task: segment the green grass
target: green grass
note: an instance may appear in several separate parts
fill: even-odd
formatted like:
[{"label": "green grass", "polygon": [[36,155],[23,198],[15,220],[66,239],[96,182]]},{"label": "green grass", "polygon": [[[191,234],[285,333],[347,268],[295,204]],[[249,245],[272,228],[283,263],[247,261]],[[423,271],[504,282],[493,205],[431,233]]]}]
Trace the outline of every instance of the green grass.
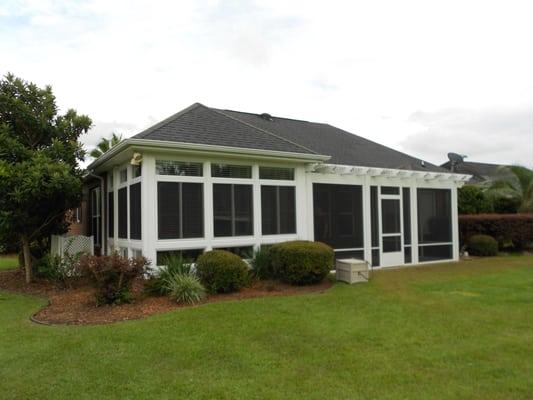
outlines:
[{"label": "green grass", "polygon": [[533,395],[533,257],[507,257],[374,273],[371,283],[351,286],[340,283],[326,293],[217,303],[179,310],[141,320],[102,326],[43,326],[31,323],[27,317],[46,303],[43,299],[0,293],[0,385],[2,399],[104,399],[115,398],[140,399],[442,399],[531,399]]},{"label": "green grass", "polygon": [[3,270],[15,268],[19,267],[18,266],[18,260],[17,256],[9,255],[0,255],[0,271]]}]

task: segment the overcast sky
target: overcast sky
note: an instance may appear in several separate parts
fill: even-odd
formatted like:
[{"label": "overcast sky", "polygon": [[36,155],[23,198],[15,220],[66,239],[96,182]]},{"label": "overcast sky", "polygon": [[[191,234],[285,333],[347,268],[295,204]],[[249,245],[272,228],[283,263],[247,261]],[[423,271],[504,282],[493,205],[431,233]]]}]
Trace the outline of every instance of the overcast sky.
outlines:
[{"label": "overcast sky", "polygon": [[103,135],[108,136],[113,131],[129,136],[195,102],[215,107],[276,115],[328,123],[435,163],[443,163],[449,151],[465,154],[473,161],[533,164],[533,3],[529,1],[408,1],[211,1],[124,1],[92,0],[88,1],[4,0],[0,3],[0,74],[10,72],[40,85],[51,84],[61,109],[72,108],[91,117],[95,127],[83,139],[89,148]]}]

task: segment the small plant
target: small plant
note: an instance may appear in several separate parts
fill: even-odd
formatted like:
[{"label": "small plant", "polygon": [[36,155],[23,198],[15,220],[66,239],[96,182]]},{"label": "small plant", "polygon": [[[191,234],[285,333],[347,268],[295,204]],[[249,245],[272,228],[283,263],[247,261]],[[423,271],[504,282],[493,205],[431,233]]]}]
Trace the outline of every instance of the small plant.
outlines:
[{"label": "small plant", "polygon": [[188,273],[176,273],[167,279],[165,288],[170,298],[181,304],[194,304],[200,302],[205,296],[205,289],[198,278],[192,274]]},{"label": "small plant", "polygon": [[116,253],[110,256],[82,256],[79,263],[81,270],[86,272],[93,281],[97,289],[97,305],[106,304],[119,304],[126,303],[131,301],[131,287],[134,279],[141,276],[146,272],[146,268],[149,264],[146,258],[142,257],[129,259],[122,257]]},{"label": "small plant", "polygon": [[213,250],[203,254],[198,258],[196,266],[198,276],[203,285],[212,293],[226,293],[236,291],[247,285],[250,279],[249,268],[247,264],[238,256],[227,251],[221,250]]},{"label": "small plant", "polygon": [[471,237],[468,241],[468,249],[471,254],[477,256],[496,256],[498,252],[498,244],[496,240],[492,237],[487,235],[478,234]]},{"label": "small plant", "polygon": [[173,255],[165,258],[164,261],[165,265],[156,270],[152,270],[152,276],[146,284],[146,288],[149,293],[159,295],[164,295],[169,293],[168,288],[168,283],[178,274],[184,275],[191,274],[192,270],[192,263],[180,256]]},{"label": "small plant", "polygon": [[252,271],[253,275],[259,279],[270,279],[274,278],[274,274],[272,268],[271,255],[270,257],[269,247],[262,246],[254,252],[251,262]]},{"label": "small plant", "polygon": [[328,275],[334,264],[334,254],[333,249],[324,243],[304,241],[291,241],[273,245],[270,249],[270,253],[273,269],[275,276],[283,281],[293,284],[299,285],[312,284],[320,282]]},{"label": "small plant", "polygon": [[58,283],[61,287],[66,288],[70,287],[73,279],[80,277],[79,261],[81,254],[72,255],[65,253],[63,257],[56,255],[46,254],[41,258],[37,264],[37,275],[42,278]]}]

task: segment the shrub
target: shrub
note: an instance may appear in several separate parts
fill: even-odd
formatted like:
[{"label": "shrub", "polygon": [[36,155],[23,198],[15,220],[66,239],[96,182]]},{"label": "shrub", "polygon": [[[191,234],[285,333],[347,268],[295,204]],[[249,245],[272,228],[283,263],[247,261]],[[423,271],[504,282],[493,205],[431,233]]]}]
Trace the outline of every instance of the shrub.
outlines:
[{"label": "shrub", "polygon": [[486,235],[479,234],[471,237],[468,242],[468,248],[469,252],[473,255],[480,256],[493,256],[497,255],[498,251],[498,243],[493,237]]},{"label": "shrub", "polygon": [[459,226],[461,243],[468,243],[469,238],[474,235],[479,234],[489,235],[495,238],[501,248],[507,244],[509,244],[517,250],[525,248],[529,243],[533,242],[533,214],[481,214],[479,215],[463,215],[459,216]]},{"label": "shrub", "polygon": [[251,261],[252,271],[255,277],[262,279],[270,279],[275,277],[272,268],[272,262],[269,249],[271,247],[261,246],[258,250],[254,252],[253,257]]},{"label": "shrub", "polygon": [[53,281],[57,283],[64,288],[69,287],[72,280],[80,276],[79,260],[82,254],[71,255],[66,252],[63,257],[57,255],[53,256],[47,252],[37,263],[36,268],[37,275],[41,278]]},{"label": "shrub", "polygon": [[168,283],[177,274],[190,274],[191,272],[192,263],[180,256],[172,255],[164,259],[165,265],[152,272],[152,276],[146,284],[146,289],[149,293],[161,295],[169,294],[168,287]]},{"label": "shrub", "polygon": [[188,273],[177,273],[167,278],[165,286],[166,290],[170,297],[178,303],[193,304],[202,300],[205,295],[205,289],[198,278],[192,274]]},{"label": "shrub", "polygon": [[143,257],[127,259],[116,254],[109,256],[89,256],[85,255],[80,258],[80,267],[82,271],[86,272],[93,281],[97,289],[96,301],[98,305],[103,304],[119,304],[126,303],[131,301],[131,287],[134,279],[146,272],[146,268],[150,263]]},{"label": "shrub", "polygon": [[204,286],[212,293],[226,293],[236,291],[248,284],[249,280],[249,268],[245,262],[238,256],[227,251],[221,250],[214,250],[202,254],[197,260],[196,268],[198,277]]},{"label": "shrub", "polygon": [[487,196],[482,188],[472,185],[466,185],[458,190],[458,208],[459,214],[475,214],[488,213],[492,212],[492,204],[491,199]]},{"label": "shrub", "polygon": [[329,273],[334,263],[334,254],[333,249],[324,243],[304,241],[292,241],[273,245],[270,249],[270,255],[275,276],[284,281],[293,284],[301,285],[317,283],[323,280]]}]

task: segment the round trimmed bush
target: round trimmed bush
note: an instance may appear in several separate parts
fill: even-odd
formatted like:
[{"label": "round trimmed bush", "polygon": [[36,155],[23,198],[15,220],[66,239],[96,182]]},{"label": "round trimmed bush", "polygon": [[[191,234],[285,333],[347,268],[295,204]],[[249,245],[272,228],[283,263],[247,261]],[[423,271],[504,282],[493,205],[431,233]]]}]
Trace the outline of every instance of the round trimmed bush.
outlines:
[{"label": "round trimmed bush", "polygon": [[312,284],[320,282],[328,275],[334,263],[334,253],[331,247],[321,242],[299,241],[291,241],[273,245],[269,251],[273,269],[275,276],[282,280],[291,284],[300,285]]},{"label": "round trimmed bush", "polygon": [[249,267],[240,257],[230,252],[222,250],[213,250],[203,254],[197,259],[196,268],[197,275],[206,289],[212,293],[226,293],[236,291],[247,285],[249,281]]},{"label": "round trimmed bush", "polygon": [[493,256],[497,255],[498,251],[498,244],[496,240],[492,237],[487,235],[479,234],[470,237],[468,241],[468,249],[471,254],[477,256]]}]

